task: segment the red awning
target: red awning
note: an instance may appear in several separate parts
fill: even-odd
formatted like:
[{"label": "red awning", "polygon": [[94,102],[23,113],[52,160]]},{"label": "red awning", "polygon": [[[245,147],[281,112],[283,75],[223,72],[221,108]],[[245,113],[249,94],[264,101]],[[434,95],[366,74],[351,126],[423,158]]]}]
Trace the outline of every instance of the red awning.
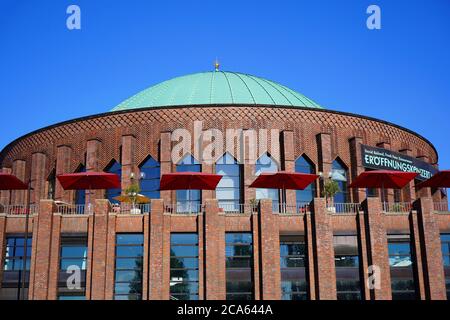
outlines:
[{"label": "red awning", "polygon": [[0,173],[0,190],[24,190],[28,189],[28,185],[15,176],[11,174],[5,173]]},{"label": "red awning", "polygon": [[100,172],[79,172],[81,173],[64,174],[58,175],[57,178],[65,190],[83,190],[106,189],[113,189],[121,187],[119,175],[110,173]]},{"label": "red awning", "polygon": [[348,187],[355,188],[391,188],[398,189],[402,188],[406,185],[418,175],[418,173],[407,172],[387,170],[376,170],[372,171],[366,171],[360,174]]},{"label": "red awning", "polygon": [[218,184],[222,177],[221,175],[204,173],[198,172],[180,172],[176,173],[163,174],[160,183],[160,190],[215,190]]},{"label": "red awning", "polygon": [[434,175],[429,179],[423,182],[422,182],[416,186],[417,189],[425,187],[446,188],[450,188],[450,170],[442,170],[444,171],[440,171]]},{"label": "red awning", "polygon": [[320,176],[314,174],[298,173],[286,172],[282,172],[272,173],[261,173],[249,187],[256,188],[261,188],[282,189],[284,190],[288,189],[299,190],[303,190],[315,180]]}]

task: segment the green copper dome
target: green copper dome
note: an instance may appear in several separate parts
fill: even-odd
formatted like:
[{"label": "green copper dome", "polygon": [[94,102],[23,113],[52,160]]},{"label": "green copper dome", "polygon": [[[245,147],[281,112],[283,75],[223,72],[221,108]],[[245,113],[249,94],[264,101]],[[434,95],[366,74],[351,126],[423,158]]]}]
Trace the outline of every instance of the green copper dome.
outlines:
[{"label": "green copper dome", "polygon": [[277,83],[261,78],[246,74],[233,72],[215,71],[192,74],[171,79],[160,83],[142,91],[116,106],[112,111],[117,111],[149,107],[172,106],[195,105],[224,104],[268,105],[281,106],[307,107],[312,108],[323,108],[315,102],[301,94]]}]

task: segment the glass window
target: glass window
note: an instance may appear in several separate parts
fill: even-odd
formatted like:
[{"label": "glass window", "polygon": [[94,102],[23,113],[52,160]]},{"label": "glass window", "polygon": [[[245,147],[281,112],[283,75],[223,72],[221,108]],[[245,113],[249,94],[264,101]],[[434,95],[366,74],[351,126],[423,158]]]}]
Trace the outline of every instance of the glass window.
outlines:
[{"label": "glass window", "polygon": [[349,199],[347,186],[348,176],[347,169],[340,160],[341,159],[337,159],[333,161],[332,166],[331,179],[337,182],[340,190],[334,197],[334,202],[337,203],[347,203]]},{"label": "glass window", "polygon": [[226,233],[225,237],[226,247],[226,300],[249,300],[253,299],[254,286],[253,281],[253,250],[252,233]]},{"label": "glass window", "polygon": [[306,243],[303,235],[282,235],[280,238],[280,259],[282,300],[308,300],[307,266]]},{"label": "glass window", "polygon": [[[107,199],[112,203],[118,203],[118,201],[114,199],[116,197],[121,195],[121,190],[122,189],[119,188],[115,189],[110,189],[106,190],[105,197]],[[106,172],[115,174],[119,175],[119,179],[121,179],[122,172],[122,168],[120,164],[116,161],[114,160],[109,166],[107,170],[105,170]]]},{"label": "glass window", "polygon": [[450,234],[441,234],[441,243],[443,259],[444,270],[446,282],[447,300],[450,300]]},{"label": "glass window", "polygon": [[[278,166],[274,160],[265,152],[256,162],[255,169],[255,175],[258,176],[262,173],[276,173],[278,170]],[[256,188],[256,200],[267,199],[271,199],[273,203],[273,210],[278,213],[280,204],[279,197],[279,189],[274,189]]]},{"label": "glass window", "polygon": [[198,293],[199,287],[198,280],[199,276],[198,265],[198,235],[194,233],[171,233],[170,266],[170,296],[172,300],[198,300]]},{"label": "glass window", "polygon": [[[85,205],[86,201],[86,190],[76,190],[75,193],[75,204],[80,205]],[[86,172],[86,168],[84,165],[80,165],[77,171],[76,171],[77,173]]]},{"label": "glass window", "polygon": [[[29,282],[29,274],[32,250],[32,239],[30,234],[28,237],[26,246],[25,245],[25,239],[23,235],[6,235],[6,244],[3,269],[2,285],[0,289],[0,300],[17,300],[21,299],[21,292],[23,276],[25,276],[25,297],[27,297]],[[26,247],[26,252],[25,275],[23,273],[23,265],[25,250]]]},{"label": "glass window", "polygon": [[[87,235],[67,234],[61,235],[60,250],[60,261],[58,285],[58,300],[85,300],[86,286],[87,240]],[[74,277],[72,276],[79,272],[79,278]]]},{"label": "glass window", "polygon": [[150,156],[147,159],[140,167],[141,178],[140,183],[141,193],[151,199],[160,199],[159,185],[160,187],[160,163],[155,160]]},{"label": "glass window", "polygon": [[234,157],[227,153],[219,159],[216,163],[216,174],[222,175],[222,178],[219,183],[216,189],[216,197],[218,201],[220,207],[224,209],[224,211],[240,211],[241,195],[241,166]]},{"label": "glass window", "polygon": [[48,186],[47,199],[55,200],[55,196],[56,180],[56,171],[54,168],[47,179]]},{"label": "glass window", "polygon": [[114,300],[142,300],[142,294],[143,254],[143,249],[144,239],[143,234],[116,234],[116,248],[115,271],[114,296]]},{"label": "glass window", "polygon": [[337,298],[339,300],[362,300],[361,280],[360,275],[361,269],[359,258],[358,240],[356,235],[336,235],[333,237],[335,257],[336,280]]},{"label": "glass window", "polygon": [[[177,208],[177,212],[199,212],[201,208],[201,190],[176,190]],[[201,172],[201,166],[195,158],[190,155],[186,155],[177,165],[176,168],[177,172]]]},{"label": "glass window", "polygon": [[409,235],[388,235],[388,249],[390,269],[391,276],[392,298],[394,300],[408,300],[417,298],[414,271],[415,266],[412,258],[410,238]]},{"label": "glass window", "polygon": [[[315,196],[315,182],[312,182],[308,187],[303,190],[297,190],[296,192],[297,204],[300,205],[308,204],[312,201]],[[315,172],[314,166],[309,159],[307,159],[304,155],[296,160],[295,165],[295,172],[300,173],[314,174]]]}]

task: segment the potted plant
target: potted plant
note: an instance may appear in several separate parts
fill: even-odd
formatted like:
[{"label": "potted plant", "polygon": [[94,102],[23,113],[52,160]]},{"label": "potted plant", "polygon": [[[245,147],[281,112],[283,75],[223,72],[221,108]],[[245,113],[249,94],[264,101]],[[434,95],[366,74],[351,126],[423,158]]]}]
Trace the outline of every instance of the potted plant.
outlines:
[{"label": "potted plant", "polygon": [[249,202],[251,208],[251,212],[257,212],[258,208],[258,200],[257,200],[253,198],[254,199],[250,199]]},{"label": "potted plant", "polygon": [[138,208],[136,208],[136,204],[138,204],[138,198],[140,190],[140,188],[138,184],[136,183],[134,183],[129,186],[129,187],[125,189],[125,193],[128,198],[131,205],[130,213],[133,214],[140,214],[141,212],[142,211]]},{"label": "potted plant", "polygon": [[339,186],[337,182],[331,179],[326,179],[324,183],[323,196],[325,196],[328,210],[329,211],[333,213],[336,213],[336,209],[334,205],[334,197],[340,190]]}]

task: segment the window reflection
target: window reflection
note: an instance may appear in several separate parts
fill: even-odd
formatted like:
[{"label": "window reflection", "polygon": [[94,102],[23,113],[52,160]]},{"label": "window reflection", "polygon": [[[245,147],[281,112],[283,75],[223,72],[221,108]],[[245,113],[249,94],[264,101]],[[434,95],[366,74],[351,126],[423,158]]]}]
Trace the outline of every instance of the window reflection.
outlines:
[{"label": "window reflection", "polygon": [[223,175],[216,189],[216,197],[218,201],[220,207],[224,209],[224,211],[240,211],[239,205],[241,202],[241,167],[235,158],[228,153],[227,153],[219,159],[216,163],[216,174]]},{"label": "window reflection", "polygon": [[282,300],[308,300],[308,285],[306,273],[307,262],[306,245],[303,235],[282,235],[280,238],[280,258],[281,280]]}]

